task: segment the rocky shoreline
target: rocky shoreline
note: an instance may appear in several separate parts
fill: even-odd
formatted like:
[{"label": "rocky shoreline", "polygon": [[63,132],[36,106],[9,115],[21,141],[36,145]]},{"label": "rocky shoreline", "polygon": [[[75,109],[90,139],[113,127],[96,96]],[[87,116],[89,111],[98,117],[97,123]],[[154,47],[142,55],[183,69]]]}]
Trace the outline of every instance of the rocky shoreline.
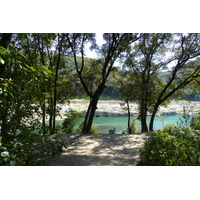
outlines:
[{"label": "rocky shoreline", "polygon": [[[99,100],[95,114],[95,117],[112,117],[123,116],[127,116],[127,108],[125,104],[121,101],[117,100]],[[186,110],[190,110],[190,114],[199,113],[200,113],[200,101],[190,101],[192,102],[180,100],[178,101],[172,101],[166,106],[161,106],[158,112],[157,111],[157,115],[172,115],[179,114],[183,113],[183,109],[186,108]],[[61,109],[60,113],[62,115],[67,111],[71,109],[75,110],[79,112],[85,113],[89,104],[89,100],[71,100],[69,104],[60,105]],[[130,103],[130,110],[132,115],[138,115],[138,105],[135,103]]]}]

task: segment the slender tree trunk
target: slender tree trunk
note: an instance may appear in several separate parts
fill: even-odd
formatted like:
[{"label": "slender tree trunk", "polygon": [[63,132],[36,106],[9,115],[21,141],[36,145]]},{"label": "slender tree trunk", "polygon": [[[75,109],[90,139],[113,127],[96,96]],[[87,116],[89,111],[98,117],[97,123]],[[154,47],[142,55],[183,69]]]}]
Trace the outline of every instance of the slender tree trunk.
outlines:
[{"label": "slender tree trunk", "polygon": [[53,120],[52,133],[50,134],[54,134],[55,132],[56,117],[56,111],[57,97],[57,88],[55,87],[57,87],[55,83],[54,88],[54,99],[53,104],[54,102],[53,107]]},{"label": "slender tree trunk", "polygon": [[153,111],[152,115],[151,116],[149,127],[149,130],[152,131],[153,131],[154,121],[156,113],[156,111]]},{"label": "slender tree trunk", "polygon": [[52,124],[53,119],[51,114],[49,117],[49,131],[51,135],[52,133],[52,126],[53,122]]},{"label": "slender tree trunk", "polygon": [[127,104],[128,118],[128,133],[131,134],[132,132],[132,130],[130,124],[131,118],[130,120],[131,117],[129,103],[128,99],[126,102]]},{"label": "slender tree trunk", "polygon": [[56,112],[57,98],[57,81],[58,73],[56,69],[56,76],[54,84],[54,90],[53,105],[53,116],[51,116],[52,118],[53,123],[52,126],[52,130],[51,134],[54,134],[55,132],[56,118]]},{"label": "slender tree trunk", "polygon": [[54,90],[53,105],[53,120],[52,133],[50,134],[54,134],[55,132],[56,118],[56,112],[57,98],[57,86],[58,72],[58,64],[56,67],[56,71],[54,83]]},{"label": "slender tree trunk", "polygon": [[152,113],[149,126],[149,130],[152,131],[153,131],[154,122],[155,116],[157,112],[158,108],[160,104],[157,102],[154,107],[153,113]]},{"label": "slender tree trunk", "polygon": [[5,111],[4,112],[1,119],[1,123],[2,121],[1,125],[1,129],[2,143],[6,143],[7,139],[7,112],[5,112],[6,111],[8,110],[5,110],[5,107],[4,109]]},{"label": "slender tree trunk", "polygon": [[59,44],[58,53],[58,57],[57,61],[55,74],[54,85],[54,90],[53,105],[53,121],[52,134],[56,133],[55,132],[56,118],[56,113],[57,97],[57,88],[58,72],[60,64],[61,54],[61,52],[63,39],[62,37],[60,42],[58,38],[58,42]]},{"label": "slender tree trunk", "polygon": [[147,124],[146,121],[147,112],[145,108],[145,103],[142,99],[141,105],[140,116],[141,120],[140,118],[141,122],[141,132],[147,132],[148,130]]},{"label": "slender tree trunk", "polygon": [[[42,126],[43,134],[46,134],[46,104],[44,103],[41,108],[42,110]],[[45,99],[44,100],[45,102]]]},{"label": "slender tree trunk", "polygon": [[52,112],[53,108],[52,109],[53,105],[53,99],[52,95],[50,95],[49,106],[49,130],[50,134],[52,134],[53,120],[53,116]]}]

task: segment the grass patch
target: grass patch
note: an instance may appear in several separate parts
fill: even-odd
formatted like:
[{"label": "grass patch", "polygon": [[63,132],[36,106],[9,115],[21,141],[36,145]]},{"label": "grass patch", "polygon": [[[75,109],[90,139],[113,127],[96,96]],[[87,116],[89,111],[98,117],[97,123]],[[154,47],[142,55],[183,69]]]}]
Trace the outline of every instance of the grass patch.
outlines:
[{"label": "grass patch", "polygon": [[[195,113],[196,113],[200,112],[200,108],[194,108],[193,110],[192,108],[190,112]],[[180,110],[176,112],[183,114],[181,113],[184,113],[184,111],[182,110]]]}]

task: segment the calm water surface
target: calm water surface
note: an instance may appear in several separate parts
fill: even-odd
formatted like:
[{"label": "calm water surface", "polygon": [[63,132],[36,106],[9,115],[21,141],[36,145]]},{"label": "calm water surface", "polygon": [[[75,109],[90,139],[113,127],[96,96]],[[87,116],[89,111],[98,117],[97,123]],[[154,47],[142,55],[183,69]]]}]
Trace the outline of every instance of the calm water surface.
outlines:
[{"label": "calm water surface", "polygon": [[[97,129],[99,131],[103,133],[108,133],[110,129],[114,129],[115,127],[115,131],[117,134],[121,134],[124,130],[125,133],[127,129],[127,122],[128,118],[126,117],[95,117],[93,121],[93,127]],[[171,123],[175,124],[180,123],[181,114],[177,114],[178,115],[155,116],[154,126],[154,129],[161,129],[167,124]],[[141,128],[139,119],[136,121],[137,131],[140,131]],[[80,118],[78,123],[76,127],[77,127],[83,122],[84,118]],[[147,119],[148,125],[150,121],[150,116],[148,116]]]}]

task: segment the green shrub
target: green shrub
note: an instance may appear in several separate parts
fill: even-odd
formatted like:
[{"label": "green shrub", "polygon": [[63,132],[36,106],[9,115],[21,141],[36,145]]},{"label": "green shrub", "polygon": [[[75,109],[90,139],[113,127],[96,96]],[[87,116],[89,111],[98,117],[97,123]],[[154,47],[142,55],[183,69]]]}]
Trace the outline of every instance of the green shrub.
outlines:
[{"label": "green shrub", "polygon": [[81,122],[81,123],[77,129],[76,131],[77,133],[81,133],[82,130],[84,125],[84,122]]},{"label": "green shrub", "polygon": [[116,129],[114,128],[112,129],[110,129],[108,133],[111,134],[115,134]]},{"label": "green shrub", "polygon": [[76,123],[80,117],[81,114],[78,112],[74,110],[69,110],[71,111],[66,112],[64,116],[67,117],[63,120],[62,127],[62,131],[66,133],[72,133],[73,131],[73,129]]},{"label": "green shrub", "polygon": [[90,133],[98,135],[96,134],[102,134],[102,133],[98,131],[95,127],[92,127],[90,131]]},{"label": "green shrub", "polygon": [[190,123],[190,127],[195,130],[200,130],[200,114],[196,115],[195,114],[192,118]]},{"label": "green shrub", "polygon": [[136,133],[136,119],[134,118],[130,123],[131,132],[134,133]]},{"label": "green shrub", "polygon": [[156,132],[150,132],[147,137],[145,141],[143,146],[140,151],[140,155],[141,159],[138,165],[153,166],[189,166],[200,165],[200,136],[188,128],[182,128],[173,126],[172,128],[168,127],[163,130],[160,130]]},{"label": "green shrub", "polygon": [[178,129],[179,131],[181,126],[176,126],[176,125],[172,123],[168,123],[170,124],[167,124],[163,127],[162,132],[168,133],[168,134],[172,135],[176,132],[177,132]]},{"label": "green shrub", "polygon": [[55,127],[55,134],[61,134],[62,132],[62,126],[60,124],[56,124]]},{"label": "green shrub", "polygon": [[0,165],[7,166],[13,165],[20,166],[33,166],[42,165],[45,160],[46,156],[54,156],[59,154],[62,152],[62,148],[67,146],[67,142],[60,139],[53,139],[51,138],[47,135],[39,135],[41,134],[35,132],[29,128],[24,129],[23,131],[19,131],[15,136],[13,140],[5,144],[4,144],[0,142]]}]

